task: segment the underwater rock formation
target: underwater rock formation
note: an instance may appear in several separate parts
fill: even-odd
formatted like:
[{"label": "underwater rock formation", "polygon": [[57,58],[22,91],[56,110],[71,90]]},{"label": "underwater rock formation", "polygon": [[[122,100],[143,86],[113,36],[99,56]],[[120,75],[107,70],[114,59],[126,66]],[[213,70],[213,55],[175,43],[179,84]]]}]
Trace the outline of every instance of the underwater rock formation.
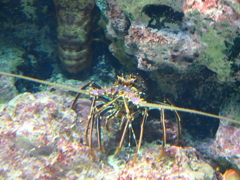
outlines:
[{"label": "underwater rock formation", "polygon": [[[220,121],[218,129],[214,138],[215,139],[208,139],[207,141],[198,143],[199,144],[194,145],[198,150],[199,151],[208,159],[211,164],[216,164],[213,166],[217,167],[223,172],[228,169],[231,169],[240,170],[240,128],[239,124],[232,123],[224,121],[220,119]],[[238,95],[234,95],[230,100],[230,101],[225,103],[222,108],[220,114],[226,117],[231,117],[229,118],[235,119],[239,121],[240,114],[239,110],[240,106],[238,100],[240,96]],[[230,176],[232,176],[228,173],[225,173]]]},{"label": "underwater rock formation", "polygon": [[[117,57],[121,63],[127,66],[136,66],[140,69],[145,71],[160,70],[170,66],[176,73],[180,72],[184,73],[190,65],[203,65],[212,71],[216,73],[219,81],[231,81],[232,77],[236,71],[236,66],[239,70],[239,58],[228,59],[230,48],[227,44],[233,44],[233,40],[238,36],[239,18],[239,3],[230,1],[196,1],[192,0],[180,1],[158,1],[154,0],[150,2],[133,0],[130,4],[128,0],[114,1],[116,0],[108,0],[105,2],[98,0],[97,4],[105,15],[109,21],[107,26],[106,33],[110,38],[112,42],[109,48],[113,55]],[[150,45],[136,39],[154,39],[153,35],[156,36],[164,36],[163,38],[175,39],[171,42],[160,43],[156,42]],[[198,71],[197,67],[194,71]],[[140,32],[136,33],[137,29]],[[130,21],[131,26],[128,25]],[[234,65],[235,69],[232,68]]]},{"label": "underwater rock formation", "polygon": [[[61,95],[55,95],[49,92],[36,93],[36,94],[25,93],[16,97],[7,104],[0,112],[0,121],[1,125],[0,130],[1,135],[0,140],[0,163],[2,168],[0,172],[0,177],[5,179],[28,178],[32,179],[51,178],[76,179],[76,177],[85,176],[88,178],[95,177],[96,171],[99,171],[100,164],[93,163],[99,161],[93,158],[92,154],[87,146],[83,145],[83,140],[86,124],[91,103],[87,100],[79,99],[77,107],[78,113],[74,112],[70,107],[73,98],[61,92]],[[105,137],[105,144],[106,146],[108,137]]]},{"label": "underwater rock formation", "polygon": [[64,69],[71,73],[77,73],[82,71],[89,67],[91,64],[92,59],[91,54],[91,49],[90,45],[92,40],[90,34],[91,28],[93,21],[92,11],[95,5],[95,0],[76,0],[72,1],[64,0],[54,0],[55,4],[58,21],[58,26],[57,30],[58,32],[58,37],[59,57],[61,62]]},{"label": "underwater rock formation", "polygon": [[[2,71],[21,71],[21,73],[30,76],[45,79],[49,78],[51,76],[56,54],[55,52],[56,42],[56,21],[54,18],[54,10],[53,12],[54,5],[53,1],[20,0],[18,1],[9,0],[5,0],[0,2],[0,24],[1,22],[0,33],[1,42],[0,49],[1,54],[0,61],[0,66]],[[44,68],[44,73],[42,73]]]},{"label": "underwater rock formation", "polygon": [[184,11],[185,13],[196,10],[200,12],[202,14],[214,20],[215,21],[220,21],[227,20],[237,26],[239,26],[240,24],[240,14],[229,4],[233,4],[232,3],[224,1],[214,0],[199,1],[197,0],[186,0],[183,6]]},{"label": "underwater rock formation", "polygon": [[197,150],[199,151],[206,160],[216,168],[218,167],[221,171],[222,172],[226,171],[228,169],[234,169],[239,170],[240,168],[240,141],[239,136],[240,138],[240,131],[239,127],[233,126],[224,126],[221,122],[218,129],[218,130],[216,134],[216,138],[203,142],[199,142],[196,145]]},{"label": "underwater rock formation", "polygon": [[189,65],[196,61],[197,57],[199,56],[199,52],[202,46],[200,42],[194,42],[192,38],[187,34],[183,32],[176,33],[165,30],[154,30],[154,29],[138,25],[133,22],[129,30],[129,34],[125,38],[125,44],[127,52],[136,56],[138,60],[138,68],[146,71],[150,71],[155,70],[161,68],[165,66],[171,66],[178,69],[183,70]]},{"label": "underwater rock formation", "polygon": [[121,170],[119,174],[118,179],[164,179],[169,180],[182,179],[180,180],[214,179],[215,173],[212,167],[203,160],[197,156],[197,153],[195,149],[191,147],[187,147],[183,148],[175,146],[172,146],[167,148],[164,158],[159,161],[157,159],[159,155],[160,150],[157,148],[149,147],[142,152],[142,157],[133,164],[126,167]]},{"label": "underwater rock formation", "polygon": [[[220,120],[220,122],[219,127],[217,131],[215,140],[213,142],[209,147],[208,145],[207,151],[208,155],[224,167],[231,167],[229,168],[240,170],[240,126],[236,124],[227,122]],[[233,96],[232,97],[229,102],[226,102],[222,108],[221,113],[225,116],[233,118],[239,120],[240,115],[239,108],[240,110],[240,105],[238,101],[238,100],[240,96],[238,94]]]},{"label": "underwater rock formation", "polygon": [[[187,147],[183,148],[174,146],[166,146],[165,151],[165,156],[159,161],[158,159],[161,147],[155,144],[144,144],[141,149],[141,153],[133,165],[131,161],[132,156],[127,149],[123,147],[122,151],[114,156],[109,156],[109,152],[114,150],[117,146],[116,142],[117,131],[112,128],[110,133],[103,129],[102,135],[107,151],[100,154],[97,148],[97,140],[93,139],[94,149],[98,157],[102,159],[108,160],[108,164],[93,158],[91,151],[84,143],[83,139],[90,108],[91,102],[83,99],[79,99],[76,107],[77,113],[69,108],[73,99],[63,91],[56,90],[55,94],[48,92],[42,92],[34,94],[26,93],[19,95],[9,102],[0,112],[0,132],[2,136],[0,138],[0,164],[2,168],[0,172],[0,177],[6,179],[26,178],[36,179],[47,178],[52,179],[56,178],[67,179],[77,179],[81,177],[96,179],[131,179],[142,178],[146,179],[153,178],[153,179],[160,178],[170,179],[179,178],[188,180],[199,179],[211,179],[215,177],[215,173],[211,166],[198,157],[195,149],[191,147]],[[93,134],[97,133],[94,130]],[[115,123],[111,127],[116,125]]]},{"label": "underwater rock formation", "polygon": [[11,77],[3,76],[5,75],[0,75],[0,88],[1,86],[0,93],[0,104],[2,104],[6,103],[12,99],[17,93],[17,91],[14,85],[13,79]]},{"label": "underwater rock formation", "polygon": [[124,37],[127,35],[130,24],[130,21],[125,13],[120,6],[118,2],[119,1],[113,0],[99,1],[97,0],[96,3],[101,10],[103,14],[104,14],[108,21],[106,25],[105,33],[106,33],[107,38],[111,40],[111,44],[109,46],[109,50],[123,65],[130,66],[133,64],[133,59],[130,58],[126,53],[126,51],[124,45]]},{"label": "underwater rock formation", "polygon": [[240,169],[240,130],[238,127],[230,126],[223,126],[221,123],[220,125],[216,135],[216,138],[214,142],[210,147],[210,153],[212,158],[219,162],[222,166],[227,165],[231,165],[232,168]]}]

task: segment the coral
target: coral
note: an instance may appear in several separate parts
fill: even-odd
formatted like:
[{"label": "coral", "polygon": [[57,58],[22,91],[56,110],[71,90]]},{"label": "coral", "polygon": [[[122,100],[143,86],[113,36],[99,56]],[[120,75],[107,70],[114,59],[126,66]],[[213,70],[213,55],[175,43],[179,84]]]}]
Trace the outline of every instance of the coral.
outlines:
[{"label": "coral", "polygon": [[[164,20],[159,24],[163,24],[163,26],[169,26],[169,22],[172,29],[173,30],[181,20],[183,15],[169,6],[165,5],[160,5],[156,2],[154,2],[150,5],[146,2],[142,1],[137,3],[132,8],[127,0],[119,1],[108,0],[105,6],[107,6],[102,8],[105,14],[109,21],[107,28],[107,32],[108,36],[112,39],[112,43],[109,48],[112,53],[119,59],[121,63],[127,66],[131,66],[135,64],[134,59],[130,57],[125,55],[125,52],[138,58],[138,67],[143,70],[158,69],[158,62],[154,63],[159,57],[152,58],[148,56],[153,56],[159,53],[159,49],[155,47],[149,49],[148,44],[142,45],[145,47],[141,47],[142,44],[136,44],[139,42],[126,42],[126,39],[129,40],[129,36],[134,36],[132,32],[135,26],[141,26],[143,29],[147,26],[156,26],[152,25],[154,20],[158,21],[159,17],[155,17],[159,15],[148,13],[150,12],[154,13],[161,12],[165,9],[168,13],[167,15],[165,11],[161,14],[164,15]],[[169,58],[173,57],[174,61],[182,61],[185,57],[185,52],[178,52],[171,54],[171,52],[162,52],[165,53],[169,53],[169,55],[165,55]],[[192,61],[191,53],[186,59]],[[152,63],[151,68],[148,69],[146,66]],[[172,45],[170,43],[168,47],[164,47],[161,49],[166,49]],[[161,57],[159,61],[164,61],[162,60],[167,57]],[[139,49],[134,49],[135,46],[140,46]],[[156,8],[156,11],[152,12],[152,8]],[[131,21],[131,26],[129,29],[129,21]],[[173,4],[175,3],[164,2],[167,4]],[[183,42],[178,42],[179,46]],[[147,57],[143,57],[146,52]],[[151,28],[145,31],[150,31]],[[168,32],[163,33],[166,35]],[[126,34],[128,29],[128,35]],[[150,38],[150,36],[145,38]],[[163,46],[161,43],[159,45]],[[133,48],[128,46],[133,46]],[[178,51],[178,46],[176,50]],[[123,40],[124,37],[125,43]],[[144,38],[144,34],[142,38]],[[157,64],[155,68],[155,64]],[[172,35],[170,31],[171,36]]]},{"label": "coral", "polygon": [[[200,0],[186,0],[183,6],[183,10],[187,18],[189,18],[194,24],[200,39],[202,43],[206,45],[205,51],[205,56],[201,57],[200,62],[205,65],[211,70],[217,73],[219,81],[229,81],[234,72],[233,71],[232,66],[238,66],[238,62],[234,65],[230,60],[234,60],[228,52],[231,51],[227,45],[227,44],[233,44],[233,39],[238,35],[237,33],[240,22],[240,15],[237,11],[238,7],[237,6],[233,7],[234,3],[231,1],[222,1],[214,0],[212,1],[208,0],[204,1]],[[214,40],[218,39],[218,41]]]},{"label": "coral", "polygon": [[[218,160],[224,164],[229,164],[233,168],[240,169],[240,128],[238,125],[221,121],[217,132],[215,141],[214,142],[210,147],[211,157],[214,157],[214,159]],[[222,115],[229,117],[234,118],[238,120],[240,119],[240,115],[239,110],[240,106],[238,102],[235,100],[239,98],[239,95],[235,95],[227,102],[223,105],[221,112]]]},{"label": "coral", "polygon": [[36,13],[36,9],[37,9],[35,5],[34,7],[35,0],[22,0],[21,5],[21,6],[23,10],[23,12],[27,19],[31,19],[34,20],[38,17],[35,16],[37,15]]},{"label": "coral", "polygon": [[220,167],[222,172],[223,171],[227,169],[225,168],[240,169],[240,147],[239,143],[240,143],[239,137],[240,135],[240,131],[239,127],[231,126],[223,126],[221,122],[218,129],[218,130],[216,134],[216,138],[206,143],[201,143],[197,145],[197,149],[210,161],[216,166]]},{"label": "coral", "polygon": [[[136,20],[137,24],[147,24],[148,20],[149,22],[149,17],[148,17],[142,13],[143,8],[148,5],[164,5],[171,6],[174,10],[179,11],[181,10],[182,3],[181,1],[167,0],[163,0],[160,2],[157,0],[146,1],[142,0],[143,1],[135,0],[118,0],[120,1],[112,0],[108,0],[108,3],[116,2],[117,4],[124,13],[128,18],[131,22]],[[97,0],[99,1],[101,0]]]},{"label": "coral", "polygon": [[91,27],[93,22],[92,11],[95,5],[94,0],[89,1],[83,0],[67,1],[69,0],[54,0],[55,4],[57,13],[58,23],[58,37],[59,57],[61,62],[63,66],[68,72],[73,73],[77,73],[82,71],[89,67],[92,61],[90,44],[92,39],[90,35]]},{"label": "coral", "polygon": [[[145,71],[162,70],[169,66],[173,68],[175,72],[180,72],[177,70],[184,70],[192,64],[197,65],[204,65],[217,74],[219,82],[230,81],[234,73],[232,67],[238,66],[238,62],[234,63],[229,60],[227,42],[231,44],[233,40],[238,34],[239,14],[237,11],[240,5],[236,2],[228,1],[204,1],[198,0],[174,1],[163,1],[159,2],[154,0],[150,2],[144,1],[136,1],[122,0],[118,1],[112,0],[105,2],[98,0],[97,4],[104,13],[109,22],[106,31],[106,35],[113,41],[109,48],[113,55],[119,59],[121,63],[129,67],[135,65],[136,59],[138,68]],[[176,39],[171,43],[167,42],[158,44],[143,43],[145,38],[146,42],[149,38],[154,39],[153,35],[159,36],[163,39]],[[129,55],[134,55],[135,59],[126,55],[126,51]],[[127,30],[129,20],[131,25]],[[143,41],[137,40],[140,36]],[[125,43],[122,42],[124,37]]]},{"label": "coral", "polygon": [[[24,62],[24,59],[22,57],[25,51],[22,48],[14,47],[8,43],[0,42],[0,49],[1,53],[0,62],[0,66],[2,71],[8,71],[6,72],[12,71],[16,71],[16,67],[20,65],[20,64]],[[2,39],[5,39],[1,36],[3,35],[0,35]]]},{"label": "coral", "polygon": [[220,164],[223,165],[228,163],[229,164],[233,167],[240,169],[240,138],[239,140],[240,134],[240,130],[238,127],[228,126],[224,126],[221,124],[221,122],[216,135],[216,139],[212,145],[210,146],[212,158],[220,161]]}]

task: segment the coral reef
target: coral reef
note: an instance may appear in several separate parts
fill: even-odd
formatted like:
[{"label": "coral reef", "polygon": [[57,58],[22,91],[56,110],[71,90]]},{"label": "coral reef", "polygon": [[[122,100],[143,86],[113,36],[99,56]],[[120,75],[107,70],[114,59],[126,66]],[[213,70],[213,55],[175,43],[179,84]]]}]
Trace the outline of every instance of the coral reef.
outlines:
[{"label": "coral reef", "polygon": [[229,126],[225,126],[221,123],[220,123],[215,139],[213,139],[203,142],[199,142],[195,145],[198,151],[201,152],[202,156],[214,167],[218,167],[221,171],[222,172],[226,171],[228,169],[234,169],[239,170],[240,168],[240,147],[239,143],[240,143],[239,137],[240,135],[240,131],[239,127],[233,126],[227,125]]},{"label": "coral reef", "polygon": [[[233,44],[234,39],[238,36],[237,30],[238,31],[240,16],[236,10],[240,7],[233,8],[232,2],[228,1],[186,1],[183,7],[183,10],[186,15],[186,17],[190,19],[195,26],[196,32],[199,38],[206,46],[204,51],[205,55],[200,58],[201,63],[207,66],[211,70],[217,73],[219,81],[229,81],[233,75],[234,71],[232,67],[235,66],[240,66],[236,58],[231,58],[230,48],[228,44]],[[215,41],[216,38],[219,41]],[[232,64],[235,63],[235,65]]]},{"label": "coral reef", "polygon": [[[128,1],[120,1],[122,2],[112,1],[108,0],[105,6],[104,10],[106,11],[105,14],[109,20],[107,27],[107,32],[108,36],[112,39],[112,43],[109,48],[112,53],[126,66],[130,66],[134,65],[134,59],[122,54],[127,52],[128,54],[133,55],[138,58],[138,68],[145,70],[150,70],[144,67],[144,63],[148,65],[152,64],[151,67],[153,69],[157,69],[159,64],[158,61],[164,62],[168,60],[166,58],[172,59],[182,61],[186,55],[186,52],[181,52],[181,50],[185,51],[184,47],[181,49],[178,47],[182,45],[182,41],[178,38],[173,44],[169,43],[170,44],[165,43],[166,47],[163,47],[163,43],[158,43],[158,48],[154,47],[148,47],[149,44],[143,44],[143,42],[139,42],[135,41],[131,42],[129,36],[133,38],[136,35],[136,39],[140,37],[148,39],[152,38],[151,33],[156,34],[156,30],[151,29],[156,27],[157,29],[166,27],[170,26],[172,31],[163,31],[164,35],[169,37],[170,36],[175,36],[174,31],[178,31],[180,23],[182,20],[183,13],[175,12],[173,8],[169,6],[165,5],[161,5],[156,2],[151,2],[154,3],[150,5],[146,2],[137,3],[135,7],[129,7]],[[163,52],[166,57],[156,56],[158,57],[152,58],[153,54],[160,54],[163,49],[170,52]],[[145,33],[140,31],[138,35],[133,33],[134,29],[140,26],[142,31],[146,31],[146,35]],[[193,61],[190,53],[186,59]],[[183,39],[186,38],[189,40],[189,38],[182,33]],[[129,21],[131,21],[131,25],[129,29]],[[160,22],[160,18],[165,19]],[[178,52],[170,53],[174,50]],[[155,11],[151,10],[155,7]],[[182,36],[179,33],[178,37]],[[147,63],[142,61],[149,61]],[[167,35],[168,32],[171,35]],[[192,50],[196,52],[196,49]],[[154,45],[157,46],[157,43]],[[157,64],[155,68],[155,64]],[[169,49],[167,48],[172,47]]]},{"label": "coral reef", "polygon": [[73,73],[77,73],[89,67],[92,60],[90,43],[91,45],[91,37],[90,32],[93,21],[92,11],[95,5],[94,0],[89,1],[83,0],[67,1],[69,0],[54,0],[55,3],[58,21],[58,37],[59,57],[63,66],[68,72]]},{"label": "coral reef", "polygon": [[[0,161],[1,166],[0,179],[48,179],[77,179],[81,178],[110,179],[158,178],[173,179],[211,179],[215,178],[214,170],[198,154],[198,150],[222,166],[224,170],[229,167],[239,169],[239,127],[221,122],[217,132],[218,121],[181,115],[184,128],[196,138],[201,137],[216,136],[216,140],[209,143],[201,141],[200,145],[193,144],[197,149],[186,147],[182,148],[173,146],[166,148],[166,155],[162,160],[157,161],[158,156],[161,149],[153,144],[146,144],[161,139],[161,125],[159,121],[150,119],[146,124],[143,145],[139,157],[134,165],[130,162],[133,150],[129,147],[125,148],[111,160],[111,155],[115,150],[121,137],[118,121],[112,120],[111,132],[102,131],[102,137],[104,141],[105,152],[101,153],[97,146],[97,137],[94,129],[93,143],[96,159],[94,159],[88,147],[85,146],[84,135],[91,102],[84,99],[79,100],[75,112],[70,109],[73,98],[64,92],[51,88],[56,93],[44,92],[33,94],[28,93],[18,96],[0,110]],[[140,69],[146,75],[144,80],[150,82],[148,98],[154,103],[170,98],[178,107],[187,107],[213,113],[218,115],[221,105],[229,98],[232,93],[239,93],[239,74],[240,70],[239,47],[239,0],[234,1],[228,0],[160,0],[145,1],[141,0],[95,0],[108,22],[105,31],[107,37],[111,40],[110,51],[120,62],[124,68],[120,70],[126,72],[130,66],[132,74]],[[95,1],[77,0],[70,1],[64,0],[55,0],[55,11],[53,1],[20,0],[16,2],[12,0],[5,0],[0,2],[1,40],[1,49],[0,65],[2,71],[19,71],[28,76],[44,79],[50,78],[53,72],[52,63],[55,63],[56,52],[54,48],[58,38],[59,57],[65,69],[73,74],[82,71],[91,65],[92,61],[91,40],[91,29],[94,19],[92,11],[95,5]],[[106,59],[104,52],[101,57],[97,57],[93,70],[96,75],[90,79],[104,86],[105,82],[99,82],[100,78],[105,77],[109,82],[120,68],[116,68],[110,72],[111,64]],[[1,100],[4,104],[16,94],[13,80],[1,75]],[[234,119],[239,119],[239,96],[235,96],[232,105],[227,104],[225,114]],[[176,127],[167,121],[168,142],[175,142],[176,136]],[[60,81],[65,78],[61,75],[52,77],[52,80]],[[19,82],[20,86],[24,90],[32,88]],[[138,126],[140,121],[136,119],[132,124]],[[55,76],[60,70],[55,66]],[[136,127],[136,135],[140,131]]]},{"label": "coral reef", "polygon": [[105,26],[107,26],[103,28],[106,28],[106,33],[107,37],[111,40],[111,44],[109,45],[109,49],[112,54],[121,62],[121,64],[128,66],[132,66],[134,64],[134,60],[126,54],[126,51],[124,45],[124,37],[127,35],[129,26],[130,26],[130,22],[124,11],[122,10],[117,1],[113,0],[107,0],[105,1],[96,1],[96,3],[99,7],[107,19],[108,21]]},{"label": "coral reef", "polygon": [[[0,42],[0,49],[1,53],[0,62],[1,71],[5,71],[8,72],[12,71],[16,71],[17,67],[23,63],[24,62],[24,58],[22,58],[22,57],[25,52],[23,48],[15,47],[14,46],[9,44],[9,43]],[[1,34],[0,36],[2,38],[3,38]]]}]

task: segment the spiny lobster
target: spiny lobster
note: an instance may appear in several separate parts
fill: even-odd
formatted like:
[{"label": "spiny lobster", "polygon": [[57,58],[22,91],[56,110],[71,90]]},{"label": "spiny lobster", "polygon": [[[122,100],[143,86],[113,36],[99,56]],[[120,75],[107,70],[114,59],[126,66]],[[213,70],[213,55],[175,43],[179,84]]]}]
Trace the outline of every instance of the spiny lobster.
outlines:
[{"label": "spiny lobster", "polygon": [[[240,122],[236,120],[212,114],[191,109],[183,108],[174,106],[171,104],[157,104],[146,102],[142,97],[143,93],[138,90],[134,85],[136,78],[131,75],[123,77],[124,76],[119,76],[116,82],[113,86],[109,87],[102,88],[93,82],[89,82],[79,89],[74,87],[66,86],[59,84],[19,75],[3,72],[0,71],[0,74],[19,78],[36,82],[69,91],[77,92],[77,96],[72,104],[72,109],[75,109],[76,104],[77,100],[81,94],[89,95],[92,99],[91,107],[89,116],[86,124],[85,135],[85,142],[89,147],[94,157],[95,155],[93,145],[93,128],[96,127],[97,133],[98,146],[101,151],[105,150],[102,145],[101,130],[100,124],[101,118],[105,117],[105,129],[109,131],[109,125],[111,118],[119,116],[124,110],[121,120],[121,126],[124,126],[122,135],[118,146],[116,150],[116,154],[120,151],[122,146],[128,129],[132,132],[135,140],[136,146],[136,152],[133,161],[134,162],[138,156],[142,141],[143,137],[144,129],[144,125],[147,119],[148,115],[148,110],[155,109],[159,110],[161,114],[161,120],[163,128],[163,137],[162,148],[158,159],[161,159],[164,154],[164,149],[166,142],[166,130],[164,110],[170,110],[175,112],[177,116],[178,128],[178,141],[181,133],[181,128],[180,117],[177,112],[178,111],[197,114],[214,118],[220,118],[220,119],[240,124]],[[132,125],[132,121],[138,116],[139,112],[143,114],[138,142],[137,143]]]}]

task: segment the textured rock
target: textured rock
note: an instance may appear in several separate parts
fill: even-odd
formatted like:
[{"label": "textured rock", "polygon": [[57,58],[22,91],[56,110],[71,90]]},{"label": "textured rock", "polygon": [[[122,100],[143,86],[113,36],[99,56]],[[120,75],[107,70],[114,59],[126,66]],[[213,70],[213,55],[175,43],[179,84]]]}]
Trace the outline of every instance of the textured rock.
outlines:
[{"label": "textured rock", "polygon": [[2,136],[0,141],[1,151],[0,156],[2,169],[1,172],[1,177],[11,179],[20,178],[25,179],[26,177],[32,179],[51,178],[49,179],[60,178],[68,178],[72,177],[74,179],[82,175],[88,177],[94,176],[91,172],[93,172],[98,169],[98,165],[94,163],[93,157],[88,147],[81,144],[83,137],[87,115],[89,111],[90,105],[89,101],[82,100],[81,110],[78,116],[74,111],[69,108],[72,100],[74,100],[70,97],[62,96],[61,97],[47,92],[42,92],[34,95],[29,93],[22,94],[11,100],[8,104],[0,113],[0,119],[1,125],[0,132]]},{"label": "textured rock", "polygon": [[197,179],[201,180],[206,179],[214,179],[215,175],[214,171],[211,166],[206,163],[198,157],[195,149],[190,147],[183,148],[174,146],[168,147],[167,146],[165,156],[161,160],[157,160],[159,155],[160,149],[153,145],[149,145],[142,153],[142,157],[137,160],[134,164],[128,163],[128,165],[119,171],[119,174],[116,179],[123,179],[121,180],[130,179],[165,179],[170,180],[179,179],[188,180]]},{"label": "textured rock", "polygon": [[[227,169],[234,169],[239,170],[240,168],[240,128],[239,124],[235,123],[231,123],[226,121],[220,120],[219,126],[216,135],[213,139],[198,143],[194,145],[209,161],[210,162],[216,167],[219,167],[222,172],[223,172]],[[230,100],[230,101],[225,103],[221,111],[221,115],[232,118],[233,119],[239,120],[239,110],[240,106],[237,100],[239,97],[239,95],[234,95]]]},{"label": "textured rock", "polygon": [[129,30],[129,35],[125,36],[125,41],[126,51],[130,54],[132,54],[136,56],[138,60],[138,68],[146,71],[150,71],[163,68],[167,66],[173,67],[180,70],[183,70],[189,65],[196,61],[202,46],[200,42],[194,42],[190,35],[183,32],[175,33],[164,30],[155,30],[151,28],[146,27],[137,25],[133,22]]},{"label": "textured rock", "polygon": [[[24,179],[28,178],[33,179],[77,179],[81,178],[104,179],[140,179],[138,178],[151,179],[161,178],[170,179],[178,178],[185,179],[211,179],[215,176],[212,168],[197,156],[197,152],[194,148],[188,147],[183,148],[173,146],[171,147],[167,146],[165,150],[165,156],[158,162],[158,158],[160,150],[159,145],[149,144],[145,143],[141,150],[141,153],[134,164],[132,162],[131,149],[123,148],[121,152],[113,157],[108,154],[116,148],[117,126],[114,122],[111,126],[111,133],[107,132],[103,127],[102,135],[106,152],[100,153],[97,147],[96,136],[93,137],[93,144],[96,155],[106,160],[101,163],[98,158],[94,158],[93,154],[88,147],[84,145],[83,139],[85,131],[86,123],[89,113],[91,102],[83,99],[79,99],[76,107],[77,113],[69,108],[73,98],[62,91],[55,91],[56,94],[48,92],[42,92],[34,94],[26,93],[19,95],[9,102],[0,112],[0,164],[2,168],[0,172],[0,177],[6,179]],[[167,129],[173,128],[170,123]],[[109,163],[104,163],[107,159]]]},{"label": "textured rock", "polygon": [[0,76],[0,88],[1,86],[0,93],[0,104],[2,104],[6,103],[14,97],[17,93],[16,89],[14,85],[13,79],[10,77],[5,76],[1,75]]},{"label": "textured rock", "polygon": [[200,12],[202,14],[216,21],[222,21],[227,19],[228,20],[235,25],[239,26],[240,24],[240,14],[230,5],[231,3],[225,1],[213,0],[200,1],[198,0],[188,0],[184,2],[183,8],[185,13],[196,10]]},{"label": "textured rock", "polygon": [[237,127],[229,126],[225,127],[220,124],[220,126],[218,130],[216,135],[216,139],[212,145],[210,146],[211,150],[211,154],[213,158],[219,160],[219,161],[222,165],[226,164],[231,164],[231,166],[235,168],[240,169],[240,129]]}]

